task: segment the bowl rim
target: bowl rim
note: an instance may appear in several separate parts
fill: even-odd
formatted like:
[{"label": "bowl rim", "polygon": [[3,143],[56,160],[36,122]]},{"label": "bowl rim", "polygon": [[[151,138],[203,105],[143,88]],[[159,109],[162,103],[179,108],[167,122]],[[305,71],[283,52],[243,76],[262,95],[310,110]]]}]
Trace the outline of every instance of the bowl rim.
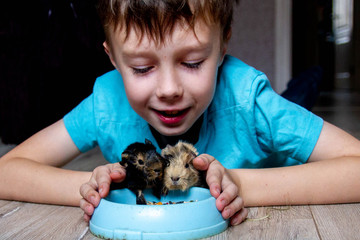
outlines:
[{"label": "bowl rim", "polygon": [[[194,187],[189,189],[189,195],[193,192],[201,192],[209,196],[199,201],[180,204],[158,205],[140,205],[115,202],[110,199],[112,195],[121,194],[122,191],[126,191],[131,194],[135,194],[129,190],[118,189],[116,190],[112,190],[106,198],[101,199],[99,206],[95,209],[94,214],[89,223],[89,229],[95,236],[107,239],[133,239],[137,240],[166,239],[195,239],[208,237],[219,233],[227,229],[229,221],[223,219],[220,212],[216,210],[215,201],[216,199],[211,195],[209,189]],[[211,212],[202,213],[202,216],[208,214],[210,219],[212,215],[214,217],[212,220],[208,219],[200,224],[195,228],[196,222],[195,224],[193,219],[187,223],[189,226],[185,225],[179,226],[179,229],[175,228],[178,226],[171,225],[171,227],[166,230],[167,222],[164,222],[163,228],[161,229],[162,224],[159,224],[149,230],[150,227],[146,226],[143,230],[137,226],[133,228],[126,226],[127,222],[119,227],[119,225],[106,224],[107,218],[101,214],[110,213],[111,215],[116,214],[116,212],[124,210],[124,213],[116,216],[125,216],[128,212],[131,216],[132,211],[145,213],[160,212],[160,214],[170,214],[165,217],[164,221],[168,219],[171,214],[180,212],[180,216],[182,213],[187,214],[186,219],[197,211],[210,211],[212,208]],[[100,208],[103,208],[103,212],[98,213]],[[128,222],[137,221],[137,220],[129,220]],[[149,194],[147,190],[144,194]],[[214,206],[209,207],[209,203]],[[217,212],[213,211],[214,207]],[[139,222],[146,221],[143,219]],[[183,193],[177,192],[181,195]],[[113,215],[108,218],[111,219]]]},{"label": "bowl rim", "polygon": [[[198,193],[206,195],[203,199],[197,200],[199,199],[193,200],[181,200],[179,201],[184,201],[184,204],[203,204],[202,202],[206,201],[210,201],[214,198],[213,197],[210,192],[209,189],[200,187],[193,187],[185,191],[177,190],[171,190],[167,196],[163,196],[162,195],[160,199],[156,199],[160,202],[170,202],[165,199],[179,195],[183,195],[187,194],[190,195],[194,192],[198,192]],[[117,194],[121,194],[124,191],[126,191],[126,194],[130,194],[134,196],[136,195],[130,190],[126,188],[125,189],[121,189],[111,190],[108,195],[104,198],[101,199],[101,201],[108,202],[109,204],[113,204],[119,206],[123,205],[142,208],[145,207],[165,207],[178,206],[183,204],[172,204],[152,205],[139,205],[134,202],[135,203],[129,203],[113,201],[112,200],[111,198],[115,198]],[[145,189],[144,194],[147,198],[148,199],[150,195],[151,196],[152,196],[151,189]],[[150,199],[153,199],[154,197],[150,197]],[[135,202],[135,197],[134,200]]]}]

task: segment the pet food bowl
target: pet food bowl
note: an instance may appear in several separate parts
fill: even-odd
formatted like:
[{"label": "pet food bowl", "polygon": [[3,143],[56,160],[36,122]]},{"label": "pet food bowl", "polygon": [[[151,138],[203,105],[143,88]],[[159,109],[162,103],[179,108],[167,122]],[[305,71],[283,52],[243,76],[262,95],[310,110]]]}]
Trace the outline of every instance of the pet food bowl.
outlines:
[{"label": "pet food bowl", "polygon": [[96,236],[107,239],[139,239],[143,240],[154,239],[158,240],[163,239],[180,239],[178,240],[204,238],[223,232],[228,226],[228,221],[223,219],[215,204],[215,198],[211,196],[210,191],[204,188],[193,187],[184,192],[178,190],[170,191],[168,195],[159,199],[153,196],[150,189],[144,190],[144,195],[147,201],[162,202],[178,202],[183,201],[185,203],[164,205],[135,205],[136,198],[134,193],[127,189],[112,190],[107,197],[101,200],[90,221],[90,231]]}]

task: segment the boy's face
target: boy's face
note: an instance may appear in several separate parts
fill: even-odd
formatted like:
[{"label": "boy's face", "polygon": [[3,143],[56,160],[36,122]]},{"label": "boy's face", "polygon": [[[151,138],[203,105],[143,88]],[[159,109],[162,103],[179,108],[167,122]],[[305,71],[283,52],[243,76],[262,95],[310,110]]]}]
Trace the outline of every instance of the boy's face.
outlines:
[{"label": "boy's face", "polygon": [[133,109],[153,127],[160,133],[167,136],[173,136],[185,133],[204,112],[212,100],[214,94],[218,67],[221,63],[225,52],[225,48],[221,48],[219,27],[207,25],[201,22],[195,25],[195,35],[193,30],[177,24],[174,29],[173,33],[166,38],[164,43],[157,44],[145,35],[140,41],[136,31],[130,31],[125,41],[125,31],[119,30],[110,36],[110,44],[104,43],[105,49],[115,67],[122,74],[127,97]]}]

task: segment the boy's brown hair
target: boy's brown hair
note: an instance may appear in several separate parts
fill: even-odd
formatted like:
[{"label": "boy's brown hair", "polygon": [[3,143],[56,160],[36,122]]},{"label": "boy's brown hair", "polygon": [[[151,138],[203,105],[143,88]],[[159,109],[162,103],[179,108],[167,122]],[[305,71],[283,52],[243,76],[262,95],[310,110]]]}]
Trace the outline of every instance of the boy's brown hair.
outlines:
[{"label": "boy's brown hair", "polygon": [[109,38],[109,33],[118,29],[116,28],[125,29],[126,37],[131,29],[135,29],[139,33],[141,37],[145,35],[150,36],[155,42],[160,43],[164,42],[165,36],[172,31],[176,23],[186,23],[194,30],[195,21],[199,19],[203,20],[208,24],[219,24],[222,34],[222,42],[227,42],[231,34],[231,26],[234,2],[238,2],[238,0],[98,0],[98,11],[105,31],[105,35]]}]

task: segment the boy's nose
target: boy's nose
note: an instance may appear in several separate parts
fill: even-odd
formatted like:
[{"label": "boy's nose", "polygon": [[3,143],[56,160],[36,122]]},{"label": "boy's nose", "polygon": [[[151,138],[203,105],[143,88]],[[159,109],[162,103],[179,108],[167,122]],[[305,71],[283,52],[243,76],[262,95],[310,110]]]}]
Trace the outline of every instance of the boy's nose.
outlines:
[{"label": "boy's nose", "polygon": [[165,100],[175,100],[179,98],[183,95],[183,87],[180,79],[177,75],[175,71],[168,70],[164,70],[160,76],[159,76],[157,89],[156,94],[158,98]]}]

